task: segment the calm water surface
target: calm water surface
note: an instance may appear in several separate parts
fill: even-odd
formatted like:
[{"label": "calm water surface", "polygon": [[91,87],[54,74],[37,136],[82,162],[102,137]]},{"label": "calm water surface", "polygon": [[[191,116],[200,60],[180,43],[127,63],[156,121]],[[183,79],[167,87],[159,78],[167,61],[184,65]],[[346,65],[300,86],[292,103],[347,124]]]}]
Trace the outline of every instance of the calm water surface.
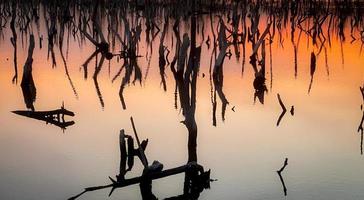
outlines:
[{"label": "calm water surface", "polygon": [[[336,34],[331,35],[331,45],[325,42],[325,47],[320,52],[320,45],[313,45],[311,37],[297,29],[294,34],[295,43],[299,40],[297,48],[297,71],[295,76],[294,46],[292,42],[290,25],[282,26],[280,35],[276,33],[270,46],[267,35],[265,48],[266,52],[266,81],[267,91],[264,95],[264,104],[254,97],[254,71],[249,61],[252,50],[250,43],[246,43],[245,61],[243,65],[243,45],[239,45],[240,58],[236,58],[233,46],[228,46],[233,55],[225,58],[223,69],[224,76],[222,90],[228,102],[225,112],[219,93],[214,92],[215,85],[211,79],[210,59],[213,67],[216,59],[213,47],[208,48],[205,42],[208,36],[213,40],[210,15],[197,18],[199,30],[196,34],[196,45],[201,47],[200,67],[196,83],[196,107],[194,115],[197,127],[197,162],[206,169],[211,169],[211,179],[218,179],[210,183],[211,188],[201,192],[199,199],[307,199],[317,200],[342,199],[353,200],[364,199],[364,158],[361,154],[361,135],[357,131],[363,112],[360,107],[364,103],[359,88],[364,82],[364,62],[360,39],[351,43],[350,27],[345,28],[346,40],[342,42]],[[119,131],[124,128],[127,134],[134,135],[129,116],[134,118],[139,138],[150,140],[145,152],[149,161],[158,160],[167,169],[184,165],[189,160],[188,141],[189,131],[182,122],[184,118],[178,91],[176,96],[176,81],[168,63],[165,69],[166,90],[161,81],[158,50],[160,43],[161,33],[150,43],[146,42],[146,32],[143,24],[139,45],[139,56],[137,62],[141,71],[141,81],[132,82],[134,73],[123,91],[126,109],[122,105],[118,92],[126,69],[113,81],[124,61],[115,59],[105,61],[96,79],[93,78],[96,65],[101,59],[100,55],[89,62],[87,80],[82,65],[96,48],[87,39],[81,43],[71,35],[67,46],[67,33],[63,47],[68,73],[74,87],[70,83],[58,44],[54,46],[56,66],[52,67],[52,59],[48,56],[46,23],[41,17],[39,31],[34,26],[30,32],[34,34],[35,44],[32,73],[36,90],[36,99],[33,104],[36,111],[52,110],[60,108],[63,102],[67,109],[75,113],[75,117],[65,117],[76,122],[64,130],[45,122],[14,114],[13,110],[27,110],[20,84],[29,44],[29,35],[18,34],[17,48],[18,83],[12,83],[14,72],[14,49],[10,41],[13,32],[8,27],[3,30],[0,46],[0,176],[0,199],[67,199],[83,191],[85,187],[110,184],[108,176],[115,177],[119,172]],[[153,193],[160,199],[183,194],[184,173],[153,181]],[[79,199],[142,199],[139,184],[115,190],[109,198],[109,189],[95,191],[84,194]],[[176,38],[172,30],[174,21],[170,20],[163,44],[169,49],[168,61],[172,61],[175,54]],[[286,157],[289,162],[282,174],[289,193],[285,197],[280,179],[276,172],[282,167]],[[130,178],[141,175],[144,167],[137,158],[134,167],[125,177]],[[316,65],[311,88],[308,93],[311,78],[310,67],[311,51],[316,55]],[[282,111],[277,98],[278,92],[288,110],[277,127],[277,121]],[[180,34],[190,33],[190,21],[180,22]],[[259,29],[262,33],[267,25],[268,17],[262,13]],[[219,17],[213,15],[214,34],[218,34]],[[43,35],[43,47],[39,48],[39,39]],[[162,30],[164,20],[160,19],[157,23]],[[117,52],[121,47],[117,42],[113,52]],[[289,113],[290,107],[294,105],[294,116]],[[323,25],[323,30],[327,30],[328,20]],[[104,24],[102,28],[106,36],[107,28]],[[123,25],[119,32],[124,35]],[[140,18],[141,23],[145,24],[145,19]],[[231,26],[224,17],[226,25]],[[361,34],[356,30],[353,35]],[[204,31],[200,30],[204,23]]]}]

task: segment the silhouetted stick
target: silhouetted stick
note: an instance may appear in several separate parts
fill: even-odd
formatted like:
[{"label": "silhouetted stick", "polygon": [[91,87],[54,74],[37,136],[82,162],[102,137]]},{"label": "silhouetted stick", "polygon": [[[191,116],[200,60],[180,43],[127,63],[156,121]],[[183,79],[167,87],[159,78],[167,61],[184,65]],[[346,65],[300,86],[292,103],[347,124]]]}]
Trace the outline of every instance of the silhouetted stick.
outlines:
[{"label": "silhouetted stick", "polygon": [[286,108],[281,99],[280,94],[277,93],[277,97],[280,105],[281,106],[283,111],[286,111]]},{"label": "silhouetted stick", "polygon": [[294,106],[291,106],[290,112],[293,117],[294,114]]},{"label": "silhouetted stick", "polygon": [[279,126],[280,123],[287,110],[286,109],[286,108],[283,103],[279,94],[277,94],[277,96],[279,103],[282,108],[282,112],[279,117],[277,121],[277,124],[275,125]]},{"label": "silhouetted stick", "polygon": [[64,65],[65,71],[65,73],[69,82],[73,92],[76,98],[77,100],[78,98],[78,93],[74,84],[72,80],[68,70],[68,66],[65,58],[63,53],[62,42],[59,47],[61,57]]},{"label": "silhouetted stick", "polygon": [[14,2],[12,2],[12,16],[10,24],[10,27],[12,32],[12,36],[10,40],[14,48],[14,55],[13,59],[14,63],[14,69],[15,73],[13,78],[12,81],[13,83],[17,83],[18,79],[18,75],[17,58],[17,35],[15,27],[16,13],[16,3]]},{"label": "silhouetted stick", "polygon": [[34,37],[35,36],[31,34],[30,37],[30,41],[28,50],[28,54],[26,62],[24,65],[23,70],[23,74],[27,74],[28,73],[32,70],[33,54],[35,46]]},{"label": "silhouetted stick", "polygon": [[281,169],[280,168],[277,172],[278,174],[283,187],[284,195],[287,196],[287,189],[285,183],[281,174],[282,172],[288,164],[288,158],[286,158],[284,164]]},{"label": "silhouetted stick", "polygon": [[280,169],[276,172],[281,173],[283,171],[288,164],[288,158],[286,158],[284,162],[284,165],[280,168],[282,169]]},{"label": "silhouetted stick", "polygon": [[125,70],[125,74],[122,80],[119,90],[119,96],[122,106],[122,107],[125,111],[126,107],[126,105],[125,100],[123,95],[123,91],[124,91],[126,85],[129,83],[131,74],[132,74],[132,67],[130,63],[126,62],[124,62],[125,68],[124,66]]},{"label": "silhouetted stick", "polygon": [[130,118],[132,125],[133,129],[137,142],[138,146],[138,150],[139,150],[141,156],[141,160],[144,166],[144,168],[147,168],[148,166],[148,162],[142,147],[141,146],[140,141],[138,137],[134,122],[132,117],[130,117]]},{"label": "silhouetted stick", "polygon": [[226,37],[226,27],[221,17],[219,22],[220,24],[220,29],[218,35],[219,47],[220,51],[217,58],[216,59],[213,70],[213,74],[219,74],[222,70],[223,63],[226,56],[226,51],[228,47],[228,43]]},{"label": "silhouetted stick", "polygon": [[[121,182],[121,181],[125,180],[125,176],[126,172],[130,170],[128,169],[127,171],[126,166],[127,162],[127,157],[126,144],[125,139],[130,136],[125,135],[125,132],[123,128],[121,131],[120,129],[119,140],[120,158],[119,170],[119,174],[115,176],[117,177],[116,178],[117,182]],[[129,152],[127,153],[132,153],[128,150]],[[113,189],[111,192],[112,193]],[[129,159],[128,161],[130,161]],[[132,144],[133,146],[133,143]],[[128,145],[129,147],[129,144]]]},{"label": "silhouetted stick", "polygon": [[310,70],[311,79],[310,82],[309,86],[308,93],[310,93],[312,87],[313,79],[314,74],[316,69],[316,57],[314,53],[315,52],[311,52]]},{"label": "silhouetted stick", "polygon": [[364,115],[364,113],[363,111],[363,116],[362,116],[358,129],[358,133],[359,131],[363,132],[364,128],[363,130]]},{"label": "silhouetted stick", "polygon": [[[357,130],[361,135],[361,140],[360,144],[361,150],[361,155],[363,155],[363,134],[364,130],[363,128],[364,116],[364,112],[363,112],[361,121],[359,125]],[[364,86],[362,87],[360,87],[360,90],[364,101]]]},{"label": "silhouetted stick", "polygon": [[363,135],[364,129],[363,128],[364,116],[364,112],[363,112],[361,121],[358,127],[357,132],[361,134],[361,154],[363,154],[362,146],[363,142]]},{"label": "silhouetted stick", "polygon": [[361,155],[363,155],[363,131],[361,131],[361,140],[360,145],[361,151]]},{"label": "silhouetted stick", "polygon": [[188,48],[190,45],[190,40],[188,36],[188,34],[184,34],[183,37],[183,41],[179,51],[177,63],[177,73],[183,73],[186,59],[187,57],[187,52]]},{"label": "silhouetted stick", "polygon": [[271,23],[269,23],[266,28],[264,32],[262,34],[260,38],[256,43],[253,48],[253,53],[251,54],[256,54],[260,46],[263,42],[265,38],[265,37],[269,32],[269,28],[270,30]]},{"label": "silhouetted stick", "polygon": [[278,127],[282,119],[286,112],[287,111],[282,111],[282,112],[279,117],[277,121],[276,127],[277,125]]},{"label": "silhouetted stick", "polygon": [[103,109],[104,109],[104,105],[105,106],[101,91],[98,83],[98,78],[97,80],[98,76],[99,72],[100,72],[104,62],[105,57],[106,56],[102,55],[100,60],[98,64],[98,66],[96,66],[95,71],[93,77],[93,79],[97,95],[99,98],[100,104],[102,108]]},{"label": "silhouetted stick", "polygon": [[23,67],[23,73],[21,83],[21,87],[23,94],[24,100],[27,108],[30,108],[33,112],[35,109],[33,103],[35,102],[36,98],[36,87],[33,79],[32,72],[33,53],[35,45],[34,41],[34,37],[31,33],[29,44],[28,55],[27,59]]},{"label": "silhouetted stick", "polygon": [[91,60],[95,57],[96,57],[96,56],[99,52],[100,51],[96,50],[90,55],[90,57],[86,59],[86,60],[82,65],[84,69],[84,78],[86,81],[88,74],[88,65]]}]

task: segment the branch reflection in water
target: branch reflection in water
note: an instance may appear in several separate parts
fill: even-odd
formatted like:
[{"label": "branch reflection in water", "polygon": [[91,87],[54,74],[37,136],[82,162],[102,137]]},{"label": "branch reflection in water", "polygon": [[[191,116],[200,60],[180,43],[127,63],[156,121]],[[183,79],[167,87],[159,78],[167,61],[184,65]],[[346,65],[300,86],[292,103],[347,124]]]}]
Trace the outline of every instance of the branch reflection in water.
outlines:
[{"label": "branch reflection in water", "polygon": [[[119,172],[109,185],[86,188],[78,197],[86,192],[107,188],[111,188],[110,196],[116,188],[125,187],[132,184],[139,184],[143,199],[157,199],[152,190],[152,180],[166,177],[180,173],[185,173],[183,194],[167,199],[197,199],[203,190],[209,187],[210,179],[210,171],[206,171],[198,162],[197,144],[198,128],[196,113],[199,97],[198,89],[203,88],[202,79],[208,76],[211,105],[208,105],[213,128],[231,119],[233,114],[238,114],[244,110],[233,93],[244,93],[255,107],[261,106],[265,109],[269,103],[277,103],[269,95],[279,92],[289,99],[278,86],[286,83],[280,79],[282,71],[281,60],[287,59],[278,54],[287,48],[291,48],[291,62],[288,66],[292,71],[288,75],[297,83],[304,80],[304,92],[307,97],[321,90],[320,68],[325,70],[325,78],[332,76],[333,66],[330,55],[334,41],[340,44],[340,58],[343,65],[348,61],[345,46],[349,38],[351,44],[358,43],[363,47],[363,4],[359,1],[226,1],[137,1],[133,2],[119,1],[94,1],[21,2],[11,1],[1,3],[1,21],[0,34],[5,35],[8,18],[13,61],[11,63],[12,83],[17,84],[20,43],[29,43],[28,56],[24,65],[21,86],[26,109],[12,112],[26,117],[45,121],[63,129],[74,124],[74,121],[65,121],[63,116],[74,116],[73,112],[64,108],[39,112],[36,102],[37,92],[43,91],[40,82],[32,73],[33,51],[37,51],[33,34],[37,31],[41,50],[43,35],[48,38],[47,57],[50,61],[52,68],[56,68],[58,59],[63,62],[64,68],[63,73],[70,87],[65,87],[68,91],[73,92],[72,98],[78,101],[85,94],[81,89],[81,84],[73,70],[73,63],[68,60],[70,37],[74,44],[70,47],[83,47],[91,44],[93,50],[76,66],[81,68],[84,81],[88,79],[91,63],[95,62],[92,78],[95,96],[102,110],[111,105],[106,103],[115,96],[120,110],[132,112],[133,94],[128,86],[138,84],[143,88],[153,75],[153,68],[157,68],[157,78],[160,89],[167,95],[174,89],[174,108],[181,111],[184,119],[181,123],[187,128],[188,154],[187,162],[180,166],[165,170],[159,160],[149,164],[145,153],[149,140],[139,141],[133,121],[134,137],[121,130],[119,135],[120,157]],[[104,62],[109,62],[109,78],[112,84],[119,81],[117,91],[109,95],[103,86],[102,75]],[[140,159],[144,167],[140,176],[128,179],[125,175],[133,169],[135,156]],[[239,84],[234,82],[235,67],[237,65],[239,80],[247,80],[249,84],[246,91],[232,90],[229,86]],[[289,107],[284,105],[281,96],[276,94],[282,111],[276,122],[274,112],[270,126],[279,126]],[[357,131],[361,134],[360,146],[362,155],[364,112]],[[287,189],[281,173],[289,162],[287,158],[283,167],[278,172],[286,196]],[[294,107],[291,105],[290,113],[294,116]],[[41,28],[44,24],[46,32],[42,33]],[[134,138],[138,147],[134,149]],[[173,57],[169,63],[169,53]],[[245,63],[248,57],[249,63]]]}]

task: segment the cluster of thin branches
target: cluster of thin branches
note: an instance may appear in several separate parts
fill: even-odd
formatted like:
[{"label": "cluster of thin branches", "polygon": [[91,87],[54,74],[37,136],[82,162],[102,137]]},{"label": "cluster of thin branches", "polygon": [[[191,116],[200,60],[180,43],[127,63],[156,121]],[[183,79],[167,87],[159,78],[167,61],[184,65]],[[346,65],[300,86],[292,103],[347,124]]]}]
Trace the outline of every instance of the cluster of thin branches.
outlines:
[{"label": "cluster of thin branches", "polygon": [[[327,74],[329,75],[327,49],[331,47],[333,37],[341,42],[342,62],[344,62],[342,43],[346,41],[364,43],[364,24],[363,19],[364,3],[358,0],[334,1],[321,1],[307,0],[303,1],[275,0],[236,1],[210,0],[190,0],[186,1],[178,0],[134,0],[130,1],[110,0],[88,0],[64,1],[56,0],[50,1],[34,0],[30,1],[15,0],[0,2],[0,36],[5,40],[5,31],[9,26],[12,35],[10,39],[14,49],[14,75],[13,82],[17,82],[18,71],[17,60],[18,42],[24,46],[29,34],[37,32],[40,49],[45,39],[48,50],[48,57],[51,61],[53,67],[57,66],[55,47],[59,49],[65,71],[76,98],[78,93],[68,70],[67,59],[70,40],[76,41],[81,47],[84,43],[92,43],[95,47],[95,51],[87,58],[82,66],[85,80],[88,78],[90,60],[96,59],[95,69],[92,77],[101,106],[104,107],[104,102],[97,78],[103,66],[105,60],[115,59],[122,62],[117,72],[112,79],[112,83],[121,76],[121,83],[119,93],[122,108],[126,110],[126,102],[124,96],[124,90],[129,83],[140,83],[147,78],[153,51],[153,43],[159,37],[159,68],[163,90],[167,91],[166,76],[166,67],[172,66],[168,58],[170,52],[175,53],[177,71],[187,59],[186,53],[191,47],[184,38],[192,38],[192,30],[201,37],[208,49],[212,48],[210,63],[211,100],[214,114],[216,114],[216,96],[220,98],[222,105],[222,119],[224,120],[226,107],[229,102],[223,91],[223,64],[226,57],[230,59],[233,54],[238,59],[242,56],[242,75],[244,71],[246,57],[254,71],[255,78],[253,84],[255,90],[254,97],[264,104],[264,94],[268,89],[265,82],[267,65],[270,69],[270,89],[273,83],[272,50],[272,42],[277,41],[282,48],[285,44],[284,30],[290,30],[290,42],[294,50],[294,63],[295,77],[297,77],[298,59],[298,51],[302,35],[306,35],[314,49],[311,55],[311,79],[308,92],[312,89],[317,57],[324,51]],[[148,62],[147,68],[144,77],[137,60],[141,56],[145,56]],[[143,38],[148,49],[145,55],[139,49],[140,43]],[[167,45],[165,41],[170,28],[173,29],[172,42]],[[41,23],[45,23],[46,33],[41,32]],[[246,49],[251,46],[251,54],[246,56]],[[185,72],[195,74],[194,69],[189,69]],[[191,28],[193,16],[195,27]],[[210,34],[206,35],[206,29],[210,29]],[[178,83],[174,92],[178,93]],[[216,115],[213,119],[216,126]],[[181,24],[188,29],[183,30]],[[142,33],[146,36],[141,38]],[[183,35],[183,40],[179,39]]]}]

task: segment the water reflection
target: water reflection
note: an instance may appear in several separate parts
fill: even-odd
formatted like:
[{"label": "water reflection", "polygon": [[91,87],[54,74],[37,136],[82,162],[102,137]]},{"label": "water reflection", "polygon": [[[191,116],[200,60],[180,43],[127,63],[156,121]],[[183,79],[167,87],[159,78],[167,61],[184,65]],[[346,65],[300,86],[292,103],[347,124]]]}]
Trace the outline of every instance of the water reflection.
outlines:
[{"label": "water reflection", "polygon": [[[167,198],[165,199],[198,199],[201,192],[205,189],[210,188],[210,170],[204,172],[204,168],[195,161],[188,161],[186,165],[181,166],[164,170],[163,169],[164,166],[160,162],[155,160],[150,166],[144,153],[148,144],[148,139],[143,140],[140,144],[133,120],[131,119],[138,148],[134,149],[134,140],[132,136],[125,134],[125,130],[121,130],[119,135],[120,161],[119,174],[116,176],[116,180],[110,177],[111,183],[107,185],[97,186],[85,188],[84,191],[68,199],[76,199],[88,192],[109,188],[111,188],[109,196],[113,193],[115,189],[129,186],[135,184],[139,184],[141,196],[143,200],[147,200],[158,199],[152,192],[152,181],[158,179],[163,178],[182,173],[185,173],[185,177],[183,194]],[[124,178],[127,172],[131,171],[134,165],[134,157],[138,157],[144,166],[144,168],[141,176],[130,178]],[[189,146],[188,148],[189,154],[195,155],[196,148]]]},{"label": "water reflection", "polygon": [[363,112],[361,121],[358,128],[357,132],[360,133],[360,150],[362,156],[363,154],[363,128],[364,116],[364,112]]},{"label": "water reflection", "polygon": [[314,74],[316,69],[316,57],[314,53],[315,52],[311,52],[310,67],[310,75],[311,77],[309,86],[308,93],[310,93],[312,87]]},{"label": "water reflection", "polygon": [[[222,19],[220,18],[219,22],[220,24],[220,28],[218,36],[219,52],[219,53],[215,61],[215,64],[213,69],[213,73],[212,78],[213,76],[214,92],[214,105],[213,109],[214,109],[213,125],[216,126],[216,93],[217,93],[221,101],[222,106],[221,111],[222,120],[224,121],[225,119],[225,113],[228,102],[229,103],[223,91],[223,82],[224,78],[223,71],[223,65],[227,54],[226,52],[228,47],[228,43],[226,35],[226,28],[224,23]],[[213,48],[216,50],[216,47]]]},{"label": "water reflection", "polygon": [[287,196],[287,189],[283,178],[282,175],[283,170],[285,169],[288,164],[288,158],[286,158],[283,165],[277,172],[277,173],[279,176],[283,189],[284,195]]},{"label": "water reflection", "polygon": [[[362,118],[360,122],[358,127],[357,132],[360,133],[360,150],[362,156],[363,154],[363,134],[364,128],[363,130],[364,116],[364,111],[361,112],[363,112],[362,114]],[[362,87],[360,86],[359,88],[363,98],[363,102],[364,100],[364,86]],[[363,104],[361,106],[361,110],[363,110],[362,108]]]},{"label": "water reflection", "polygon": [[64,108],[63,104],[61,109],[54,110],[48,111],[35,111],[34,103],[36,99],[36,87],[33,78],[32,70],[33,60],[33,54],[35,46],[34,35],[30,34],[29,45],[27,58],[23,68],[23,73],[22,77],[21,86],[25,104],[27,109],[30,109],[30,111],[24,110],[23,112],[22,110],[12,111],[13,113],[30,118],[41,120],[59,127],[64,130],[69,126],[73,125],[75,121],[65,121],[65,115],[70,116],[74,116],[74,113]]},{"label": "water reflection", "polygon": [[66,109],[63,106],[59,109],[47,111],[21,111],[23,110],[12,111],[13,113],[30,118],[39,120],[44,121],[48,124],[52,124],[64,130],[69,126],[71,126],[75,124],[75,122],[73,121],[69,121],[65,120],[65,116],[74,116],[73,112]]},{"label": "water reflection", "polygon": [[[175,33],[177,40],[175,55],[171,65],[171,69],[176,83],[180,103],[185,120],[181,122],[185,125],[188,131],[188,160],[186,165],[166,170],[163,170],[163,164],[155,160],[150,166],[144,152],[149,140],[144,140],[140,143],[132,117],[131,120],[137,142],[138,148],[134,149],[133,137],[125,134],[123,129],[120,133],[120,150],[121,154],[120,167],[120,173],[116,176],[116,180],[109,178],[112,182],[110,185],[87,188],[81,193],[70,199],[77,198],[86,192],[111,187],[111,191],[109,195],[111,195],[115,188],[124,187],[133,184],[139,183],[140,187],[140,191],[143,199],[157,199],[152,190],[152,180],[169,176],[181,173],[185,173],[183,194],[166,199],[198,199],[199,195],[205,188],[209,188],[210,178],[210,170],[205,172],[203,167],[197,163],[197,126],[195,118],[196,104],[196,93],[197,77],[200,64],[201,47],[196,47],[196,20],[194,16],[191,19],[191,41],[186,33],[183,36],[183,42],[179,37],[179,29],[175,29]],[[134,161],[134,156],[138,156],[144,167],[142,176],[130,179],[125,179],[125,174],[132,169]],[[164,54],[163,39],[161,39],[160,60],[160,68],[162,72],[165,65]],[[187,57],[187,50],[190,45],[190,51],[187,66],[185,61]],[[128,153],[126,151],[125,139],[127,139]],[[126,169],[126,162],[128,159],[128,169]],[[163,84],[163,73],[161,73]],[[163,32],[166,31],[164,27]],[[135,60],[130,62],[135,62]]]},{"label": "water reflection", "polygon": [[18,76],[17,55],[17,35],[15,26],[16,14],[16,3],[14,2],[12,2],[11,9],[11,16],[10,26],[12,33],[11,42],[14,48],[14,54],[13,58],[14,62],[14,76],[12,80],[13,83],[17,83]]},{"label": "water reflection", "polygon": [[[279,94],[284,94],[283,99],[290,99],[302,91],[307,99],[316,92],[323,95],[328,93],[319,71],[324,68],[326,78],[333,78],[336,85],[339,81],[335,75],[335,59],[340,59],[344,68],[345,55],[351,59],[358,53],[361,57],[361,52],[353,52],[357,49],[344,49],[349,39],[352,46],[363,45],[363,4],[358,1],[218,1],[158,1],[154,4],[150,1],[93,1],[23,2],[19,3],[15,1],[1,3],[0,22],[6,21],[4,26],[0,26],[0,34],[10,36],[14,73],[10,82],[17,84],[18,76],[18,65],[23,59],[21,52],[29,45],[27,58],[22,73],[21,90],[27,110],[18,110],[13,113],[53,124],[64,129],[75,122],[64,120],[64,115],[74,116],[74,113],[63,108],[55,110],[39,111],[35,107],[36,97],[45,91],[39,77],[32,72],[33,51],[41,54],[43,35],[47,38],[47,55],[53,71],[57,70],[57,61],[61,60],[64,66],[62,72],[69,85],[63,90],[73,92],[72,101],[81,102],[81,97],[88,97],[84,87],[86,81],[92,74],[93,94],[103,113],[109,106],[118,115],[120,110],[134,113],[144,108],[139,103],[147,104],[151,107],[158,106],[163,98],[153,101],[144,96],[139,96],[129,86],[137,84],[144,88],[156,78],[161,91],[167,96],[173,93],[169,100],[174,102],[174,108],[181,111],[184,119],[180,122],[187,128],[188,148],[188,156],[186,164],[163,171],[163,166],[158,160],[149,164],[144,152],[148,144],[148,138],[140,143],[135,130],[135,137],[127,134],[122,130],[119,137],[120,153],[120,165],[119,172],[109,185],[86,188],[78,197],[86,192],[107,188],[115,189],[138,183],[143,199],[157,199],[152,190],[152,180],[180,173],[185,174],[183,194],[167,199],[198,199],[202,191],[210,186],[210,171],[205,171],[197,156],[197,136],[201,134],[198,129],[211,123],[214,131],[229,127],[242,132],[233,117],[229,115],[230,107],[236,117],[247,110],[244,97],[249,97],[249,101],[258,109],[265,109],[267,118],[274,113],[268,123],[262,116],[250,116],[248,123],[263,125],[262,132],[273,132],[272,127],[281,125],[289,106],[285,106]],[[125,175],[133,170],[135,156],[139,159],[145,168],[140,176],[129,179]],[[305,101],[298,98],[295,102],[300,109],[298,120],[304,120],[300,117],[311,117],[308,107],[318,108],[312,104],[306,105],[300,101]],[[360,148],[363,155],[363,114],[358,130],[361,135]],[[278,172],[286,196],[287,189],[281,173],[287,165],[287,158],[284,165]],[[103,73],[105,61],[109,64],[109,79],[104,80]],[[42,71],[42,63],[48,63],[39,56],[36,68]],[[118,86],[116,91],[106,87],[108,81]],[[204,94],[208,93],[211,104],[205,107]],[[277,110],[270,111],[272,103],[278,107],[280,114],[277,119]],[[35,39],[33,34],[38,34],[39,49],[35,49]],[[107,101],[116,97],[119,108]],[[80,58],[69,54],[69,50],[79,52]],[[108,122],[112,122],[112,115],[101,118]],[[250,84],[243,90],[237,89],[245,83]],[[165,110],[161,106],[158,115],[163,116]],[[197,108],[201,108],[201,117],[196,123],[196,116],[200,116]],[[208,123],[205,124],[204,113],[208,113]],[[359,69],[347,76],[357,76]],[[153,77],[153,69],[157,69],[157,78]],[[276,93],[282,113],[274,97]],[[294,116],[294,109],[292,105],[289,112]],[[5,29],[9,18],[9,32]],[[322,117],[321,110],[314,114]],[[237,148],[233,151],[241,153],[242,149]],[[291,72],[285,69],[287,62]],[[73,69],[82,68],[80,73]],[[93,100],[89,99],[85,102],[90,104]],[[360,88],[364,99],[364,89]],[[135,139],[138,147],[134,148]],[[323,99],[329,96],[318,96]],[[340,50],[338,56],[335,50]],[[250,138],[238,138],[244,140]]]},{"label": "water reflection", "polygon": [[28,52],[28,56],[23,68],[23,72],[21,84],[21,88],[23,93],[24,101],[26,105],[26,108],[31,109],[33,112],[35,109],[33,103],[35,102],[36,98],[36,87],[33,78],[32,72],[33,66],[32,68],[33,60],[33,56],[34,48],[35,44],[33,35],[30,35],[30,40]]},{"label": "water reflection", "polygon": [[280,105],[282,109],[282,112],[279,117],[277,121],[277,124],[275,125],[279,126],[280,123],[287,110],[284,104],[281,99],[280,95],[278,94],[277,93],[277,97]]},{"label": "water reflection", "polygon": [[[196,3],[195,7],[196,11],[192,11],[192,4],[186,5],[185,9],[191,11],[196,18],[196,34],[201,32],[202,42],[206,43],[208,50],[212,44],[213,48],[211,53],[210,66],[214,66],[210,73],[212,88],[211,96],[213,119],[213,125],[216,126],[216,96],[220,98],[222,106],[221,111],[222,122],[224,121],[226,108],[229,102],[223,89],[224,75],[223,65],[226,56],[231,58],[233,49],[235,58],[239,61],[242,53],[242,74],[244,69],[247,46],[250,42],[251,48],[249,62],[254,72],[254,103],[257,98],[260,103],[264,104],[264,96],[268,89],[266,85],[266,46],[269,45],[269,55],[270,91],[273,87],[273,67],[272,44],[276,42],[284,49],[283,29],[288,28],[290,21],[290,40],[293,47],[294,77],[297,78],[298,72],[298,55],[302,34],[307,37],[307,49],[311,48],[315,49],[311,54],[310,72],[311,78],[308,91],[310,94],[316,69],[316,60],[324,49],[325,65],[328,77],[329,71],[327,48],[331,46],[332,34],[336,35],[341,43],[347,38],[344,30],[346,26],[350,26],[351,43],[358,41],[358,32],[363,29],[360,15],[361,4],[356,3],[328,2],[293,2],[286,6],[284,2],[264,5],[258,2],[233,2],[229,3],[230,10],[214,11],[220,7],[218,3],[206,4],[202,2]],[[10,11],[11,15],[10,27],[12,32],[11,42],[14,49],[14,83],[17,79],[17,32],[16,22],[19,21],[19,28],[23,36],[32,25],[33,19],[39,32],[40,15],[42,11],[48,38],[48,54],[51,58],[52,66],[56,66],[56,53],[53,47],[58,44],[61,58],[64,64],[66,74],[76,98],[78,98],[78,93],[70,75],[67,62],[63,47],[66,41],[68,54],[70,36],[81,45],[88,41],[95,46],[95,50],[82,64],[85,80],[88,76],[88,64],[96,57],[95,71],[93,77],[95,88],[101,107],[105,106],[103,95],[99,85],[98,76],[102,68],[104,59],[111,60],[116,57],[117,63],[121,60],[122,64],[113,78],[112,82],[116,81],[124,69],[125,72],[119,90],[119,96],[122,108],[126,109],[124,90],[130,82],[134,84],[137,80],[142,85],[142,70],[139,65],[137,59],[139,57],[141,36],[143,31],[141,15],[133,12],[128,16],[123,12],[127,9],[127,4],[121,3],[110,5],[101,1],[94,1],[93,5],[83,3],[79,6],[73,2],[51,4],[45,3],[43,11],[38,4],[28,4],[4,3],[3,7]],[[178,44],[180,36],[174,35],[171,45],[165,42],[169,27],[172,21],[174,33],[181,20],[186,21],[187,16],[178,14],[178,10],[163,11],[156,7],[137,6],[145,19],[145,38],[147,46],[146,53],[148,64],[144,80],[147,78],[153,52],[153,42],[156,37],[160,36],[158,52],[159,58],[159,69],[163,91],[167,91],[166,71],[165,66],[169,65],[168,56],[174,45],[173,40]],[[205,41],[205,30],[208,26],[201,16],[209,14],[210,26],[212,37],[209,33]],[[218,13],[218,23],[214,23],[213,11]],[[19,7],[23,15],[16,17],[15,10]],[[173,7],[178,4],[169,2],[168,6]],[[42,46],[42,35],[39,39],[40,47]],[[28,6],[32,12],[25,12]],[[343,51],[341,47],[342,61],[344,58]],[[349,14],[348,10],[354,10],[354,13]],[[211,9],[211,13],[203,11]],[[278,31],[278,37],[277,42],[275,38]],[[121,48],[114,53],[115,48]],[[214,28],[218,30],[216,36]],[[130,78],[134,72],[134,79]],[[226,20],[221,16],[226,15]],[[107,34],[103,34],[106,28]],[[183,53],[183,49],[177,51]],[[101,57],[98,62],[99,53]],[[262,12],[267,16],[262,16]],[[350,20],[350,24],[345,23]],[[114,15],[105,15],[109,13]]]},{"label": "water reflection", "polygon": [[[256,5],[252,7],[252,11],[251,9],[252,14],[250,18],[251,24],[250,30],[248,33],[248,40],[251,44],[252,48],[252,53],[250,57],[250,63],[253,67],[255,79],[254,78],[253,85],[255,90],[254,97],[254,103],[257,97],[261,104],[264,104],[264,94],[268,91],[265,83],[266,79],[265,76],[266,72],[265,66],[266,60],[265,45],[265,39],[266,35],[270,32],[271,22],[268,22],[265,29],[261,35],[258,27],[260,19],[259,11],[259,7],[260,6]],[[258,58],[258,51],[261,45],[261,60],[258,61],[257,56]],[[258,65],[260,65],[260,69],[258,69]]]}]

